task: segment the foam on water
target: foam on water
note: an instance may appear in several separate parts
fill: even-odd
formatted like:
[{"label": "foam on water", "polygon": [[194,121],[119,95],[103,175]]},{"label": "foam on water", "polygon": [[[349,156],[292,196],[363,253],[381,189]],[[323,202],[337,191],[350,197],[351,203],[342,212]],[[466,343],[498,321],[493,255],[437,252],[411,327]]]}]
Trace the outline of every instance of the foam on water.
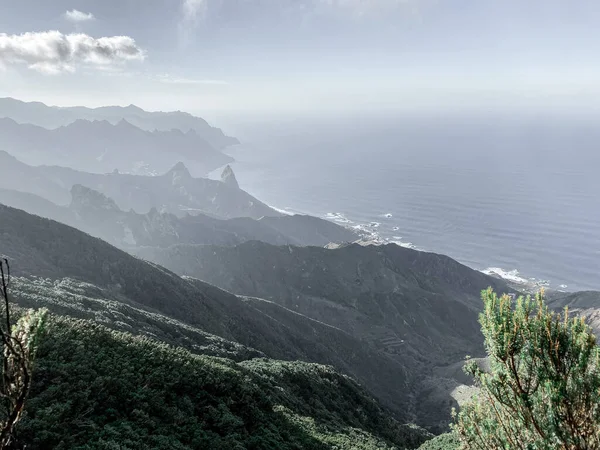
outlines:
[{"label": "foam on water", "polygon": [[[536,290],[542,287],[549,287],[551,283],[549,280],[544,280],[533,278],[526,278],[522,276],[517,269],[507,270],[497,267],[491,267],[480,271],[485,274],[501,278],[508,281],[530,289],[534,289]],[[564,289],[568,285],[561,285],[560,287]]]},{"label": "foam on water", "polygon": [[515,283],[522,284],[528,284],[529,280],[520,276],[519,271],[515,269],[511,270],[505,270],[501,268],[495,267],[491,267],[480,271],[483,273],[489,275],[498,277]]},{"label": "foam on water", "polygon": [[347,218],[344,214],[338,212],[330,213],[332,212],[325,214],[324,218],[339,223],[349,224],[353,223],[352,221]]},{"label": "foam on water", "polygon": [[419,250],[413,243],[409,242],[405,242],[401,240],[403,238],[396,236],[394,236],[392,240],[388,240],[389,243],[392,243],[402,247],[411,249],[415,250]]},{"label": "foam on water", "polygon": [[287,207],[283,209],[275,207],[271,205],[268,205],[270,208],[282,214],[292,216],[296,214],[290,210],[292,209],[288,207]]}]

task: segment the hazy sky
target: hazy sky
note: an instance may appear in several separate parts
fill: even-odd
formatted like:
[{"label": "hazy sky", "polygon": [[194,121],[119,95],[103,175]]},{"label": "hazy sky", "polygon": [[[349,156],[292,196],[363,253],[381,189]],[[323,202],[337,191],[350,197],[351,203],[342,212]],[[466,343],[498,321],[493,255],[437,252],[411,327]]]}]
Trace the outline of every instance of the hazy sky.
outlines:
[{"label": "hazy sky", "polygon": [[148,109],[179,109],[193,111],[238,111],[263,112],[340,111],[363,109],[467,107],[471,105],[515,105],[519,107],[594,107],[600,97],[600,27],[600,2],[596,0],[51,0],[0,0],[0,95],[63,105],[137,104]]}]

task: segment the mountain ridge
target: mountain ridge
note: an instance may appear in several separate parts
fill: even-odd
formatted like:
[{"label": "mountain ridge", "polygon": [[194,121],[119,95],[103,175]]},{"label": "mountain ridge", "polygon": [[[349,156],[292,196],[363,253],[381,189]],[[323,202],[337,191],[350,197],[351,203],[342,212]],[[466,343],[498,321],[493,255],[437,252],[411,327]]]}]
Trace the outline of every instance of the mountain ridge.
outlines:
[{"label": "mountain ridge", "polygon": [[113,124],[124,118],[137,127],[149,131],[157,130],[164,131],[179,129],[185,133],[192,129],[219,151],[229,146],[239,144],[237,139],[225,135],[222,130],[211,126],[203,119],[181,111],[167,112],[148,112],[132,104],[126,107],[116,106],[106,106],[95,108],[89,108],[81,106],[69,107],[63,107],[49,106],[40,102],[25,102],[10,97],[0,98],[0,117],[12,117],[19,123],[29,123],[52,129],[69,124],[78,119],[99,120],[106,120]]},{"label": "mountain ridge", "polygon": [[133,210],[140,213],[148,213],[153,207],[182,217],[189,213],[202,213],[219,218],[245,217],[260,218],[264,216],[280,216],[281,214],[260,201],[242,189],[234,189],[217,180],[192,177],[187,168],[182,162],[175,162],[166,173],[158,176],[150,176],[123,174],[116,171],[101,174],[82,171],[54,165],[48,166],[34,166],[24,163],[8,152],[0,150],[0,189],[13,190],[32,193],[42,197],[58,205],[68,205],[71,201],[71,187],[78,184],[95,190],[114,200],[121,210]]},{"label": "mountain ridge", "polygon": [[257,240],[278,245],[324,246],[334,242],[340,243],[357,240],[359,236],[352,231],[322,219],[301,215],[275,217],[218,219],[201,214],[180,216],[169,213],[163,213],[154,208],[144,215],[131,210],[127,212],[121,210],[111,198],[92,189],[76,184],[71,189],[71,202],[68,207],[60,206],[33,194],[10,190],[0,189],[0,203],[66,224],[102,239],[124,250],[142,246],[165,247],[176,244],[215,245],[234,245],[250,240]]},{"label": "mountain ridge", "polygon": [[30,163],[41,164],[66,165],[73,168],[97,173],[111,171],[115,169],[124,172],[153,174],[159,172],[162,167],[173,165],[180,158],[184,158],[197,175],[204,175],[213,170],[233,161],[231,157],[215,149],[206,141],[196,134],[185,134],[178,130],[162,131],[147,131],[136,127],[124,119],[114,124],[104,120],[90,121],[79,119],[69,124],[50,130],[32,124],[21,124],[10,118],[0,118],[0,136],[3,148]]}]

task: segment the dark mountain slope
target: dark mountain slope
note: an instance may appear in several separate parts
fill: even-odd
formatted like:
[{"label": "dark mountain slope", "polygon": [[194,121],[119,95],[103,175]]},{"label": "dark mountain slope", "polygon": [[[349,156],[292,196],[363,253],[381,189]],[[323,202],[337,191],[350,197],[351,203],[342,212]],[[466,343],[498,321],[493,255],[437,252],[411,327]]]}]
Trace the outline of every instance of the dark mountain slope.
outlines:
[{"label": "dark mountain slope", "polygon": [[561,311],[567,306],[570,314],[584,316],[587,322],[594,330],[597,337],[600,338],[600,292],[596,291],[583,291],[572,293],[552,292],[548,294],[548,305],[553,309]]},{"label": "dark mountain slope", "polygon": [[10,98],[0,98],[0,117],[7,117],[23,124],[32,124],[51,129],[68,125],[79,119],[92,120],[104,120],[109,122],[113,125],[124,119],[139,128],[149,131],[159,130],[164,131],[179,130],[187,134],[191,132],[207,142],[216,149],[221,149],[240,142],[236,139],[225,135],[220,129],[212,127],[203,119],[184,112],[149,112],[133,105],[127,107],[113,106],[95,108],[77,107],[58,107],[48,106],[39,102],[25,102]]},{"label": "dark mountain slope", "polygon": [[203,175],[231,161],[232,158],[214,149],[211,145],[194,133],[185,134],[178,130],[166,131],[145,131],[123,120],[114,125],[106,121],[92,121],[78,120],[66,126],[51,130],[28,124],[19,124],[10,118],[0,118],[0,140],[3,149],[17,156],[23,161],[33,164],[65,165],[76,169],[99,173],[108,172],[116,169],[123,172],[144,174],[159,173],[166,167],[172,166],[179,160],[185,160],[192,169],[195,175]]},{"label": "dark mountain slope", "polygon": [[[357,240],[359,236],[352,231],[336,224],[313,216],[312,215],[285,215],[277,217],[266,216],[258,220],[263,223],[283,234],[294,238],[294,242],[290,243],[297,245],[309,245],[304,243],[311,242],[311,245],[325,246],[329,243],[344,243],[353,242]],[[256,239],[264,242],[268,242],[261,239]]]},{"label": "dark mountain slope", "polygon": [[165,249],[139,249],[137,254],[182,274],[194,276],[235,293],[268,299],[295,312],[333,326],[366,343],[406,367],[411,392],[414,396],[415,412],[418,422],[436,432],[444,431],[450,419],[451,408],[457,405],[451,393],[458,384],[455,379],[436,369],[463,360],[466,355],[483,356],[482,339],[477,317],[480,306],[480,291],[490,286],[501,292],[510,291],[504,283],[460,264],[448,257],[406,249],[395,245],[373,246],[348,245],[334,250],[314,247],[277,247],[257,242],[248,242],[232,248],[205,246],[176,246]]},{"label": "dark mountain slope", "polygon": [[182,274],[196,277],[238,294],[254,296],[270,300],[300,313],[344,330],[371,343],[393,355],[419,355],[420,359],[440,364],[453,362],[470,352],[474,354],[481,351],[477,315],[480,305],[479,295],[481,290],[491,285],[499,291],[507,291],[508,287],[501,281],[468,268],[445,256],[406,249],[392,244],[384,246],[363,246],[355,244],[333,250],[313,247],[277,247],[257,242],[248,242],[232,248],[224,248],[209,246],[176,246],[166,249],[140,249],[137,254]]},{"label": "dark mountain slope", "polygon": [[[393,360],[350,334],[277,305],[260,300],[240,298],[198,280],[184,279],[162,268],[142,261],[73,228],[0,205],[0,252],[10,257],[15,277],[29,277],[16,284],[15,298],[27,305],[45,305],[58,313],[82,317],[97,317],[117,328],[138,327],[142,335],[150,333],[167,336],[169,341],[181,342],[190,348],[207,346],[206,336],[196,336],[192,329],[183,333],[167,324],[165,330],[156,332],[161,320],[148,315],[154,313],[168,316],[193,328],[253,347],[274,358],[315,362],[330,364],[354,376],[395,412],[398,418],[413,419],[415,406],[409,380],[414,377],[415,361],[409,357],[402,361]],[[40,276],[50,280],[35,280],[31,276]],[[134,325],[139,320],[143,325]]]}]

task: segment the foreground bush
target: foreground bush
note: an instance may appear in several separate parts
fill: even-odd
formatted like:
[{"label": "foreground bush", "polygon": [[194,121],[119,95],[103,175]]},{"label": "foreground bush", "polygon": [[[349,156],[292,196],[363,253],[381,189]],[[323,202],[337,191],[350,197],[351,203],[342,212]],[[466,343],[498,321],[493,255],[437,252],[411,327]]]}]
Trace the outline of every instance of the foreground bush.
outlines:
[{"label": "foreground bush", "polygon": [[9,286],[11,282],[10,268],[8,260],[4,258],[0,260],[0,329],[0,345],[2,349],[0,353],[0,371],[2,381],[0,385],[0,449],[13,448],[15,443],[14,436],[14,430],[23,413],[32,382],[34,358],[46,314],[46,310],[24,312],[15,324],[11,319],[11,309],[9,303]]},{"label": "foreground bush", "polygon": [[582,450],[600,449],[600,352],[594,335],[582,318],[570,318],[567,308],[562,315],[549,311],[543,300],[543,291],[534,297],[519,298],[515,301],[508,296],[499,297],[489,288],[482,293],[484,312],[479,316],[491,370],[485,372],[474,362],[467,364],[465,371],[473,376],[480,389],[478,396],[469,404],[462,408],[453,427],[465,449]]}]

